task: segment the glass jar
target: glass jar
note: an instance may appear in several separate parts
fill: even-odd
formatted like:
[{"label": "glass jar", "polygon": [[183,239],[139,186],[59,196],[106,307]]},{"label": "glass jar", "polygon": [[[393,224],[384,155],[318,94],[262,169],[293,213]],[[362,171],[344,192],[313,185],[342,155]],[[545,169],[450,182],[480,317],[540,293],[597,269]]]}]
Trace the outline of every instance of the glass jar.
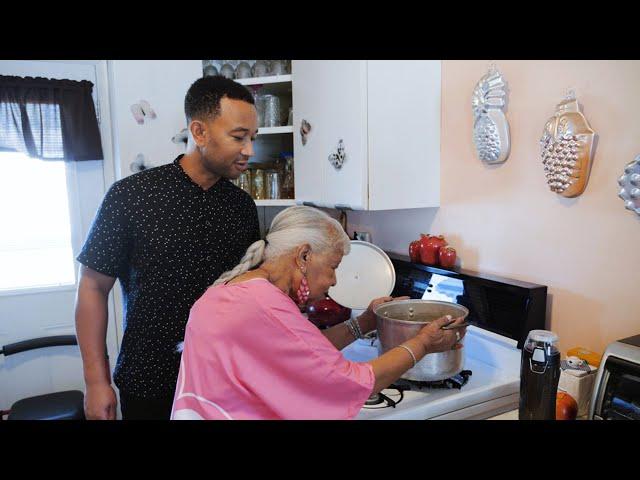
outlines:
[{"label": "glass jar", "polygon": [[293,111],[291,106],[289,109],[288,117],[287,122],[288,127],[293,125]]},{"label": "glass jar", "polygon": [[267,61],[265,60],[257,60],[254,64],[252,68],[252,73],[254,77],[258,77],[267,76],[269,75],[269,65]]},{"label": "glass jar", "polygon": [[235,78],[238,79],[250,78],[252,74],[251,71],[251,67],[248,62],[244,61],[243,61],[238,64],[238,65],[235,70]]},{"label": "glass jar", "polygon": [[275,170],[270,170],[266,172],[266,199],[280,199],[280,174]]},{"label": "glass jar", "polygon": [[281,188],[281,198],[288,199],[295,199],[293,161],[294,160],[292,152],[284,152],[280,154],[280,159],[284,162],[282,183]]},{"label": "glass jar", "polygon": [[246,171],[241,173],[237,180],[237,186],[246,191],[250,195],[252,195],[252,191],[251,170]]},{"label": "glass jar", "polygon": [[231,63],[229,62],[228,62],[223,64],[220,70],[220,74],[225,77],[229,79],[234,79],[235,74],[235,70]]},{"label": "glass jar", "polygon": [[265,101],[264,96],[256,93],[254,97],[255,106],[257,114],[257,127],[265,127],[265,118],[264,114],[265,108]]},{"label": "glass jar", "polygon": [[277,76],[278,75],[285,75],[290,73],[290,69],[288,65],[288,61],[284,60],[272,60],[271,65],[271,75]]},{"label": "glass jar", "polygon": [[273,95],[263,95],[264,107],[264,127],[276,127],[280,126],[280,100],[277,96]]},{"label": "glass jar", "polygon": [[265,179],[264,170],[260,169],[256,169],[253,173],[253,198],[256,200],[261,200],[265,199]]},{"label": "glass jar", "polygon": [[213,64],[206,65],[203,72],[205,77],[210,76],[215,76],[219,75],[219,73],[217,69]]}]

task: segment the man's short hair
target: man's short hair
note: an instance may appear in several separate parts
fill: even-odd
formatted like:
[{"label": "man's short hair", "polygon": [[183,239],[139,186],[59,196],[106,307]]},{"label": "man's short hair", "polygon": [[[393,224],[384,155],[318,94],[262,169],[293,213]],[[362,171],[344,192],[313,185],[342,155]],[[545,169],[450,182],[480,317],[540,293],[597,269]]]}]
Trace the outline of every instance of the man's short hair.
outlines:
[{"label": "man's short hair", "polygon": [[244,86],[234,81],[222,76],[208,76],[196,80],[190,87],[185,97],[184,106],[187,123],[194,119],[205,120],[210,120],[215,118],[220,112],[220,103],[222,98],[225,97],[236,100],[241,100],[254,105],[254,98],[250,91]]}]

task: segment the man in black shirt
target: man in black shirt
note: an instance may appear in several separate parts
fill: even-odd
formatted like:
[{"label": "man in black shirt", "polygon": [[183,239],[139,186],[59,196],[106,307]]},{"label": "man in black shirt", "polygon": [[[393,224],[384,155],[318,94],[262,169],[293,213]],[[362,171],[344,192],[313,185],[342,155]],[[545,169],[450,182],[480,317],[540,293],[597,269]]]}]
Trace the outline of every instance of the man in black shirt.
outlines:
[{"label": "man in black shirt", "polygon": [[191,306],[220,275],[237,264],[249,246],[260,238],[257,210],[253,198],[230,182],[247,169],[257,131],[257,118],[253,97],[245,87],[223,77],[206,77],[195,81],[186,94],[185,106],[189,135],[186,154],[178,156],[172,163],[144,171],[115,182],[107,192],[78,259],[82,263],[76,303],[76,329],[82,356],[86,387],[85,414],[88,419],[115,419],[117,404],[105,348],[107,321],[107,299],[116,279],[120,280],[124,301],[124,334],[114,373],[114,383],[119,389],[123,419],[169,419],[181,360],[175,346],[182,341]]}]

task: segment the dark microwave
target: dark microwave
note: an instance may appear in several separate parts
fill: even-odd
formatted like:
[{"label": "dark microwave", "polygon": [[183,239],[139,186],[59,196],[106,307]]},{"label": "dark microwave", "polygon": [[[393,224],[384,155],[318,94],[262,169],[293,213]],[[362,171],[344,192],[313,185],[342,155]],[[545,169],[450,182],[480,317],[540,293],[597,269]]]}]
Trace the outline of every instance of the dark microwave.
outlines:
[{"label": "dark microwave", "polygon": [[605,351],[597,374],[591,400],[589,418],[599,420],[640,420],[640,334],[611,343]]}]

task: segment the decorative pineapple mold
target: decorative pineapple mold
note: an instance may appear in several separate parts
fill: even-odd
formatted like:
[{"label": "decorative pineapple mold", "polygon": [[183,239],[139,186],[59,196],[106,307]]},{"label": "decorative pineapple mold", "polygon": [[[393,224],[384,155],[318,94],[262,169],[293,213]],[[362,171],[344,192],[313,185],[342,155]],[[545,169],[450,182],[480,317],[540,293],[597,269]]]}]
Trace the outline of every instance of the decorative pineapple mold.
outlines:
[{"label": "decorative pineapple mold", "polygon": [[497,164],[505,162],[510,152],[510,142],[509,125],[504,112],[507,102],[507,84],[504,78],[494,65],[490,66],[489,72],[480,79],[473,92],[472,99],[472,105],[474,116],[473,139],[478,156],[481,161],[490,164]]},{"label": "decorative pineapple mold", "polygon": [[590,127],[584,115],[580,112],[577,100],[573,91],[569,91],[564,100],[556,106],[556,112],[546,123],[540,142],[542,161],[549,188],[554,192],[568,198],[579,196],[585,190],[589,177],[593,159],[593,145],[596,134]]},{"label": "decorative pineapple mold", "polygon": [[640,216],[640,155],[637,155],[634,160],[626,165],[624,171],[623,175],[618,178],[618,183],[621,188],[619,191],[618,195],[625,203],[625,208],[634,212]]}]

